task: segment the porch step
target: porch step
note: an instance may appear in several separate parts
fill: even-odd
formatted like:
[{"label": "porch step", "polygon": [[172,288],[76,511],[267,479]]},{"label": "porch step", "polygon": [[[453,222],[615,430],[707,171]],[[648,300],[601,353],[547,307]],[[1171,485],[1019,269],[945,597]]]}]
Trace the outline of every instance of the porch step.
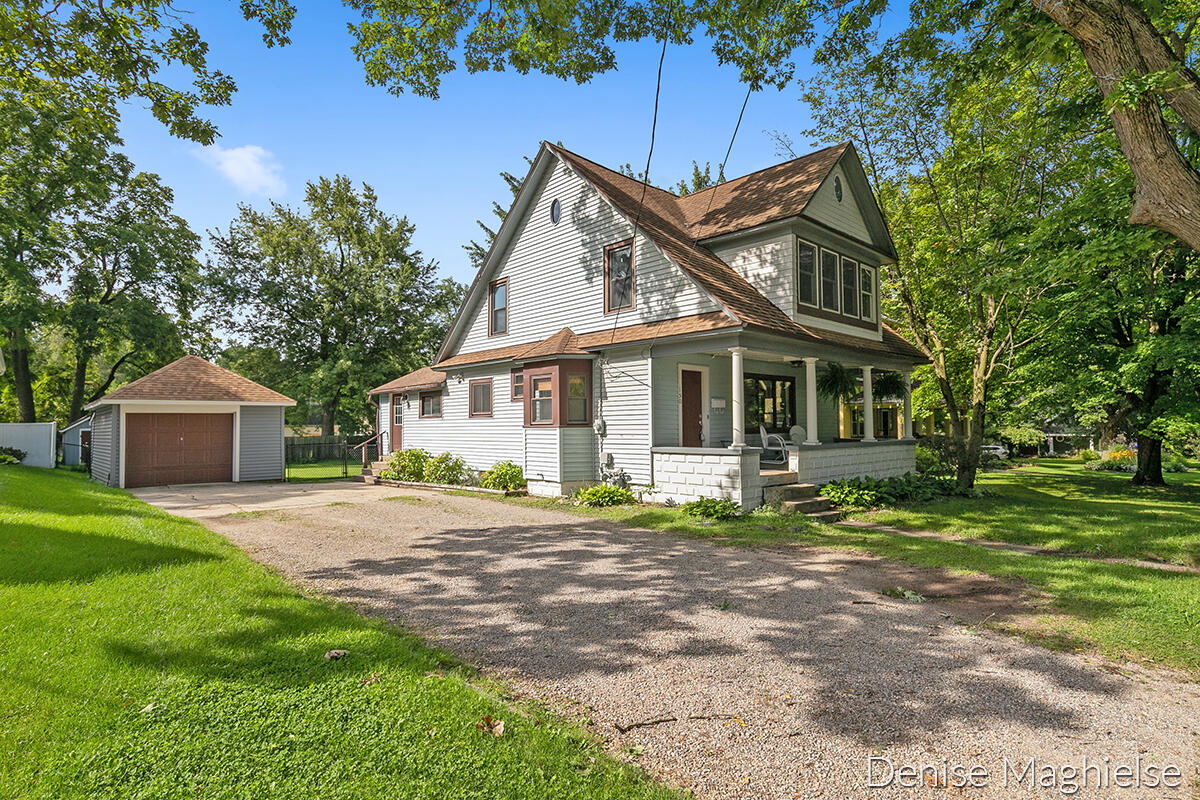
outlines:
[{"label": "porch step", "polygon": [[797,513],[802,513],[808,515],[825,512],[831,509],[833,504],[829,499],[822,497],[811,497],[811,498],[800,500],[788,500],[781,503],[780,507],[784,512]]},{"label": "porch step", "polygon": [[840,521],[843,513],[839,510],[832,510],[805,515],[810,519],[820,524],[831,524]]},{"label": "porch step", "polygon": [[371,484],[376,484],[379,482],[379,478],[364,472],[363,474],[351,477],[351,481],[360,482]]},{"label": "porch step", "polygon": [[781,470],[760,470],[760,476],[763,481],[763,486],[767,488],[790,485],[795,484],[798,477],[796,472]]},{"label": "porch step", "polygon": [[784,485],[768,485],[764,487],[764,501],[768,504],[774,504],[792,500],[800,500],[817,497],[817,489],[815,485],[794,483],[794,481]]}]

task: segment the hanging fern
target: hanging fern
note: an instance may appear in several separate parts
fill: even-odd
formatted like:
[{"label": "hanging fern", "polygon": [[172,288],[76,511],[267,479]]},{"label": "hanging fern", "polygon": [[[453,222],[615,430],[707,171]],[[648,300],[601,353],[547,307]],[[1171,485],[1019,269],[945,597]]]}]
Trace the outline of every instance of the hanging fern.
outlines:
[{"label": "hanging fern", "polygon": [[818,393],[829,398],[848,401],[859,395],[859,387],[858,372],[837,362],[828,362],[817,376],[816,385]]},{"label": "hanging fern", "polygon": [[906,387],[903,376],[899,372],[891,371],[881,371],[873,375],[873,392],[875,400],[892,399],[901,399],[905,396]]}]

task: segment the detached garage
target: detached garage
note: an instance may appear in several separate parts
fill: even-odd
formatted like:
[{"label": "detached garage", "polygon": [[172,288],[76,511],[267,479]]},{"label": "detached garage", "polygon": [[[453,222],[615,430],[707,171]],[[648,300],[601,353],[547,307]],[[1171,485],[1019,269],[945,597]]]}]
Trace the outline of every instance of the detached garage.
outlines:
[{"label": "detached garage", "polygon": [[190,354],[91,403],[91,477],[107,485],[128,488],[173,484],[284,480],[284,408],[295,405],[295,400]]}]

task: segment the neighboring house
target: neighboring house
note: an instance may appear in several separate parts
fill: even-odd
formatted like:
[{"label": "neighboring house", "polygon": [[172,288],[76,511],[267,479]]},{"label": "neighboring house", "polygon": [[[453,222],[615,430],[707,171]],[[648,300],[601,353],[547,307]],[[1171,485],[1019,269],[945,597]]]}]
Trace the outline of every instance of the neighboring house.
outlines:
[{"label": "neighboring house", "polygon": [[[814,380],[822,361],[908,373],[923,356],[879,319],[879,266],[895,259],[893,244],[852,145],[838,145],[683,197],[643,184],[554,145],[544,143],[434,361],[428,366],[373,389],[382,453],[405,447],[458,454],[477,470],[507,458],[523,466],[532,493],[563,494],[621,471],[657,499],[731,496],[750,509],[763,501],[765,486],[798,481],[818,483],[845,476],[899,474],[914,468],[914,444],[907,423],[900,439],[878,440],[868,423],[858,441],[839,441],[838,402],[818,396]],[[784,464],[760,464],[759,428],[793,437]],[[865,420],[876,419],[868,392]]]},{"label": "neighboring house", "polygon": [[284,480],[284,408],[296,405],[292,399],[193,355],[189,354],[110,393],[85,407],[92,412],[90,475],[106,485],[130,488],[142,486],[239,481]]},{"label": "neighboring house", "polygon": [[85,463],[85,453],[90,446],[91,428],[91,414],[87,414],[71,423],[61,431],[62,449],[62,458],[63,464],[71,466]]}]

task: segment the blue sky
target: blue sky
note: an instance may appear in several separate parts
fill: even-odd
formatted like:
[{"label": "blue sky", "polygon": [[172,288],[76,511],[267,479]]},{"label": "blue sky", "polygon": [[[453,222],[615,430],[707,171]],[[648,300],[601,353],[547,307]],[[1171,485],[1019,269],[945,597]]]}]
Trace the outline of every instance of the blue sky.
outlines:
[{"label": "blue sky", "polygon": [[[477,235],[476,218],[488,219],[492,200],[510,201],[498,171],[522,172],[541,140],[562,141],[566,147],[613,168],[630,161],[640,172],[647,154],[659,45],[649,41],[618,50],[618,69],[581,86],[538,75],[510,72],[469,74],[460,69],[444,80],[439,100],[393,95],[368,85],[352,53],[345,25],[352,14],[334,0],[308,0],[300,5],[289,47],[266,49],[255,24],[243,21],[234,2],[204,3],[192,19],[211,46],[209,63],[234,76],[239,88],[231,106],[207,110],[222,132],[214,149],[175,139],[142,108],[130,107],[121,125],[127,152],[140,169],[156,172],[176,191],[176,209],[198,233],[229,224],[239,202],[265,207],[268,199],[299,206],[306,180],[341,173],[374,186],[384,210],[407,217],[416,226],[415,245],[440,264],[442,273],[465,282],[473,275],[461,246]],[[690,175],[692,159],[716,165],[724,156],[746,90],[731,67],[719,67],[707,46],[699,42],[687,48],[667,48],[651,179],[662,185]],[[791,132],[799,151],[812,144],[799,134],[811,124],[797,90],[768,90],[752,95],[726,171],[730,178],[780,161],[764,129]],[[796,54],[803,68],[809,68],[807,54]]]}]

